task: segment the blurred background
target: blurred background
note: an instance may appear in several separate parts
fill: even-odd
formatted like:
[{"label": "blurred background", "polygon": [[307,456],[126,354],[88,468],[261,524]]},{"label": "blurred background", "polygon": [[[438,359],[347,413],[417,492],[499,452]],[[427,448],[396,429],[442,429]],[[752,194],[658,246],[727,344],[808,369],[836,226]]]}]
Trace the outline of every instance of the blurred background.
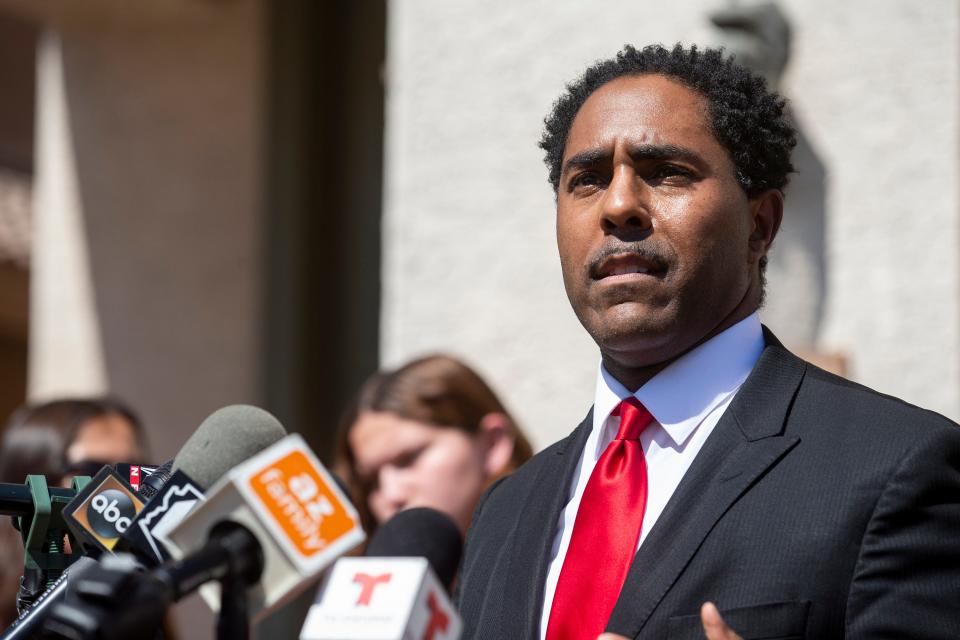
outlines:
[{"label": "blurred background", "polygon": [[304,0],[0,0],[0,413],[5,416],[21,403],[66,396],[119,395],[140,413],[156,462],[173,455],[204,417],[222,405],[241,402],[265,406],[328,460],[339,413],[360,382],[375,369],[438,350],[460,355],[491,381],[539,448],[568,433],[587,412],[599,355],[566,303],[554,241],[553,199],[537,143],[543,118],[565,84],[596,59],[611,56],[626,43],[725,45],[785,93],[802,134],[783,228],[771,259],[764,321],[790,348],[829,369],[957,420],[960,415],[960,154],[960,7],[955,0],[784,0],[774,3],[691,0],[631,2],[410,0],[339,2]]}]

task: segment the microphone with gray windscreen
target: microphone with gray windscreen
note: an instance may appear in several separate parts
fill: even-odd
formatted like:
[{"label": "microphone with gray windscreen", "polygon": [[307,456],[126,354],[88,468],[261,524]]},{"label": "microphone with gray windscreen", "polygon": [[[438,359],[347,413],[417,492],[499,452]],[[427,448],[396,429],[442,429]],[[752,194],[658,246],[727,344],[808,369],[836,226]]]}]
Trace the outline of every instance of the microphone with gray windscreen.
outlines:
[{"label": "microphone with gray windscreen", "polygon": [[203,489],[207,489],[234,467],[278,441],[286,435],[285,429],[275,417],[265,410],[249,405],[230,405],[217,410],[202,423],[186,442],[174,459],[173,472],[181,470]]},{"label": "microphone with gray windscreen", "polygon": [[183,446],[174,459],[168,478],[121,536],[125,548],[131,550],[146,564],[154,566],[170,559],[166,535],[195,507],[203,501],[205,492],[229,471],[286,436],[286,431],[277,419],[265,410],[250,405],[231,405],[217,410],[204,420]]}]

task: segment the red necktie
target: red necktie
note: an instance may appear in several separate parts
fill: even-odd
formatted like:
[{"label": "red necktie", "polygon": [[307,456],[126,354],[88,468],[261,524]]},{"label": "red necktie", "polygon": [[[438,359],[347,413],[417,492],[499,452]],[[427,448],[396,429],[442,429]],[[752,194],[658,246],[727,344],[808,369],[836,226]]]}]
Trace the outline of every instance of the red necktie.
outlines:
[{"label": "red necktie", "polygon": [[652,416],[635,397],[622,401],[613,414],[622,416],[617,435],[600,457],[588,481],[577,513],[570,542],[559,577],[549,618],[546,640],[594,640],[604,629],[611,614],[636,551],[647,498],[647,469],[639,438],[641,433],[652,421]]}]

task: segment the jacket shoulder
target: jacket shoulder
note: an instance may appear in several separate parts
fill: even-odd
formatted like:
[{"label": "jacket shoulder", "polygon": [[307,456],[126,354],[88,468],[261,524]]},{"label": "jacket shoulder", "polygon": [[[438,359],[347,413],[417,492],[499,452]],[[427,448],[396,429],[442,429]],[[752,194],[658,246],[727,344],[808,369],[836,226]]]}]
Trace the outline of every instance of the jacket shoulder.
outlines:
[{"label": "jacket shoulder", "polygon": [[828,411],[836,416],[833,420],[865,428],[885,430],[892,429],[891,437],[899,434],[914,439],[925,432],[954,431],[959,426],[948,418],[934,411],[920,407],[899,398],[877,391],[862,384],[851,381],[807,363],[801,398],[818,403],[822,411]]}]

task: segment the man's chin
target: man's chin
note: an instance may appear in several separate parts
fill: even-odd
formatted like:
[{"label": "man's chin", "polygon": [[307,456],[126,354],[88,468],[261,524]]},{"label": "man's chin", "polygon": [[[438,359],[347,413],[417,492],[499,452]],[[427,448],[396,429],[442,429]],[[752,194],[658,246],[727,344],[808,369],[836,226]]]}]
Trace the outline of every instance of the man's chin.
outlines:
[{"label": "man's chin", "polygon": [[648,322],[618,323],[607,323],[590,329],[590,333],[604,355],[615,360],[623,366],[634,367],[647,367],[669,360],[677,356],[677,338],[675,325]]}]

